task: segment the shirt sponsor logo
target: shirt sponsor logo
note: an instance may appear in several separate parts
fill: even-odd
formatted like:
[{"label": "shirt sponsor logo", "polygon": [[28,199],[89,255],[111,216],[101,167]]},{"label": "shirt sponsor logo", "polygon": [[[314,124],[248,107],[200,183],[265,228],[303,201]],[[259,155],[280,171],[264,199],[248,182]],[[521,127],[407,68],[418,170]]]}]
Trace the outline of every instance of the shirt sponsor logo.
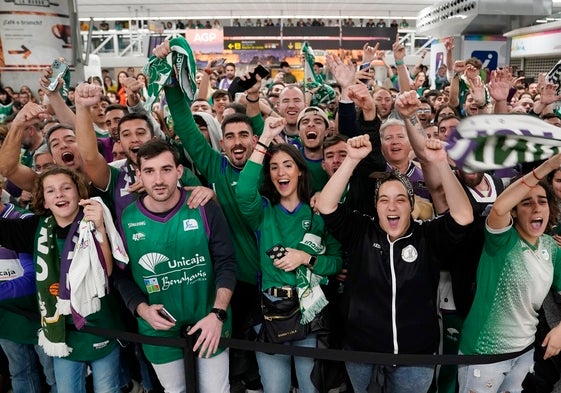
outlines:
[{"label": "shirt sponsor logo", "polygon": [[159,292],[161,289],[157,278],[145,278],[144,281],[146,289],[149,294],[152,293]]},{"label": "shirt sponsor logo", "polygon": [[195,230],[199,229],[199,226],[197,220],[193,219],[187,219],[183,221],[183,225],[184,231],[188,231]]},{"label": "shirt sponsor logo", "polygon": [[128,228],[130,228],[140,226],[146,226],[146,222],[144,221],[140,221],[142,222],[138,222],[128,223]]},{"label": "shirt sponsor logo", "polygon": [[132,235],[132,240],[135,241],[140,241],[145,239],[146,237],[144,233],[140,232]]}]

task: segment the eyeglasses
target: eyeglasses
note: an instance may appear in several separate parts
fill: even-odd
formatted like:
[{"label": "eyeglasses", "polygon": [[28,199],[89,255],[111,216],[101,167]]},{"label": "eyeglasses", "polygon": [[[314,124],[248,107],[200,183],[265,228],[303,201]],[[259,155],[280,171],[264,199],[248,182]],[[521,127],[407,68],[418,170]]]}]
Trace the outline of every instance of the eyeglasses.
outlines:
[{"label": "eyeglasses", "polygon": [[33,170],[36,172],[40,172],[48,169],[55,165],[54,163],[46,163],[42,165],[35,165],[33,166]]}]

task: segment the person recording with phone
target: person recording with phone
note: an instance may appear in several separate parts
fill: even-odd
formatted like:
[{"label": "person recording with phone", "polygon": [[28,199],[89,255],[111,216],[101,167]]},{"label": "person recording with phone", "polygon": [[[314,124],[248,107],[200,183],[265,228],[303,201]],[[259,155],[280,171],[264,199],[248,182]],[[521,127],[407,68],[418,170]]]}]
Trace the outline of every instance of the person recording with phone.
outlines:
[{"label": "person recording with phone", "polygon": [[[259,235],[259,245],[261,276],[261,299],[263,315],[263,323],[254,327],[261,341],[281,343],[288,345],[316,348],[317,335],[314,329],[314,322],[321,317],[321,313],[327,302],[319,285],[325,276],[335,274],[341,270],[342,264],[340,244],[325,230],[323,221],[320,216],[314,213],[309,204],[312,190],[309,170],[299,150],[290,144],[270,144],[283,129],[286,121],[281,118],[268,117],[265,121],[264,131],[255,146],[249,160],[241,172],[236,188],[236,198],[241,212],[246,221]],[[270,393],[285,393],[290,389],[291,357],[287,355],[256,353],[264,391]],[[300,332],[293,334],[273,334],[284,327],[266,322],[281,304],[295,311],[298,319],[294,326]],[[312,358],[296,357],[294,359],[300,393],[311,393],[316,391],[310,377],[314,363]],[[263,175],[263,186],[258,191],[258,180]]]}]

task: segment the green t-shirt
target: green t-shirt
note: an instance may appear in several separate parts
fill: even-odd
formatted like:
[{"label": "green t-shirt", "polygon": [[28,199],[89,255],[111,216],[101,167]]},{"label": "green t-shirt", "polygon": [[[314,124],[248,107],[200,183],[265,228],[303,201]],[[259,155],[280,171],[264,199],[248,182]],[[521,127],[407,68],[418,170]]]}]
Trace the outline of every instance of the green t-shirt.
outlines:
[{"label": "green t-shirt", "polygon": [[178,88],[174,87],[166,90],[166,96],[171,114],[174,120],[174,131],[179,137],[184,147],[198,169],[207,180],[214,190],[221,205],[231,230],[233,243],[236,251],[237,267],[237,279],[244,282],[255,284],[257,280],[257,272],[259,268],[259,262],[256,235],[244,219],[241,213],[235,197],[235,187],[238,181],[240,170],[232,166],[227,158],[216,151],[209,145],[204,137],[200,132],[192,116],[189,106]]},{"label": "green t-shirt", "polygon": [[236,195],[240,209],[250,226],[258,232],[259,241],[260,263],[262,274],[262,289],[287,285],[296,286],[296,276],[295,271],[287,272],[274,266],[266,251],[278,244],[287,248],[295,248],[310,253],[310,249],[302,245],[302,241],[305,235],[309,233],[319,237],[323,246],[321,250],[316,250],[317,261],[314,267],[314,273],[325,276],[331,275],[340,271],[342,266],[341,248],[340,243],[333,238],[326,229],[322,218],[318,214],[314,214],[310,206],[302,203],[292,212],[287,211],[279,204],[273,205],[266,199],[259,195],[256,182],[260,175],[262,166],[249,160],[240,176],[236,190]]},{"label": "green t-shirt", "polygon": [[523,240],[513,226],[499,230],[493,230],[486,226],[485,241],[477,272],[477,288],[475,298],[462,330],[460,344],[460,351],[465,354],[499,354],[520,351],[533,343],[538,321],[538,311],[552,284],[557,288],[561,288],[561,250],[549,235],[541,235],[536,248]]}]

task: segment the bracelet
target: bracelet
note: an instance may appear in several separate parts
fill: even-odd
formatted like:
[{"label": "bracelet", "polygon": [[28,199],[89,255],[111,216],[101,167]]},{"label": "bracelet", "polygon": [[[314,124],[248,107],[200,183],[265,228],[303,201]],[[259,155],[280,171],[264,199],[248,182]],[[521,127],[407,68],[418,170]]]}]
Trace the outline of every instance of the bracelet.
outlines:
[{"label": "bracelet", "polygon": [[521,179],[521,183],[525,185],[531,189],[532,189],[536,187],[536,185],[530,185],[527,183],[526,182],[523,176]]},{"label": "bracelet", "polygon": [[271,154],[266,151],[261,150],[257,148],[254,148],[254,151],[258,152],[266,156],[271,156],[269,155]]},{"label": "bracelet", "polygon": [[274,112],[275,114],[275,111],[276,110],[272,109],[271,110],[268,114],[267,116],[271,116]]},{"label": "bracelet", "polygon": [[269,146],[263,143],[258,140],[256,143],[257,145],[261,146],[267,150],[268,150]]},{"label": "bracelet", "polygon": [[209,68],[205,68],[204,71],[206,73],[209,75],[210,75],[214,72]]},{"label": "bracelet", "polygon": [[477,108],[479,109],[483,109],[486,108],[487,104],[485,103],[480,106],[478,104]]},{"label": "bracelet", "polygon": [[400,60],[396,60],[398,61],[395,61],[396,66],[403,65],[404,65],[404,61]]},{"label": "bracelet", "polygon": [[245,96],[247,101],[250,103],[258,103],[260,99],[259,100],[259,95],[257,99],[253,100],[252,100],[248,97],[250,96],[246,94],[246,96]]},{"label": "bracelet", "polygon": [[532,173],[536,180],[540,181],[543,179],[539,177],[538,177],[535,172],[535,167],[533,170],[532,168]]}]

